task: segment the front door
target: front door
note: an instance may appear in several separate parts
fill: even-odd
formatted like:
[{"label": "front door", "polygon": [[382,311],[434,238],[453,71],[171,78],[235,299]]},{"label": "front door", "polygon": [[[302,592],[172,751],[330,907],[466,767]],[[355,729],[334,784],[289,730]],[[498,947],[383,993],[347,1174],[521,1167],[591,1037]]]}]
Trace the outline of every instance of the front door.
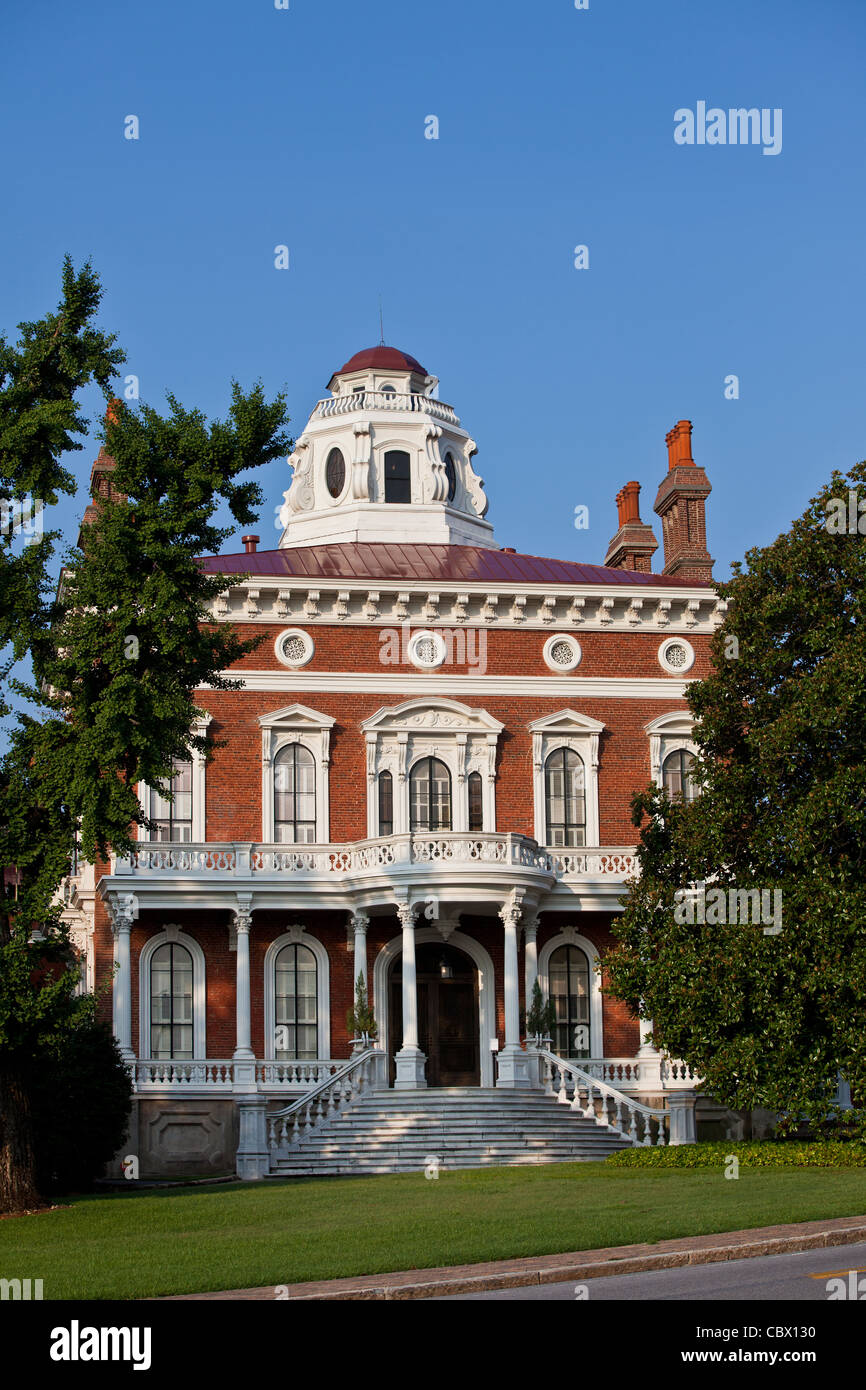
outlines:
[{"label": "front door", "polygon": [[[470,958],[456,948],[431,943],[418,946],[416,953],[419,1046],[427,1058],[426,1074],[428,1087],[477,1086],[480,1082],[479,1017],[477,970]],[[390,988],[391,1073],[393,1083],[395,1068],[393,1054],[402,1046],[402,981],[401,958],[397,958],[393,969]]]}]

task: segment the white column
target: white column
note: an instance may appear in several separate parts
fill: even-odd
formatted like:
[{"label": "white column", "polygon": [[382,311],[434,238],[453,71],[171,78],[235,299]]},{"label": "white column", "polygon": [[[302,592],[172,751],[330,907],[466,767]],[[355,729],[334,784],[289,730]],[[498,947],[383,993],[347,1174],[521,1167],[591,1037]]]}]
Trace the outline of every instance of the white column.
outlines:
[{"label": "white column", "polygon": [[522,911],[522,892],[514,889],[499,914],[504,924],[504,982],[505,1046],[499,1057],[499,1072],[497,1085],[506,1088],[524,1088],[532,1085],[527,1053],[520,1047],[519,1020],[519,975],[517,937],[518,925]]},{"label": "white column", "polygon": [[402,992],[403,1038],[402,1046],[395,1056],[396,1072],[395,1089],[420,1089],[427,1087],[424,1073],[425,1057],[418,1047],[418,1021],[416,973],[414,907],[408,903],[400,903],[397,909],[402,928]]},{"label": "white column", "polygon": [[648,1057],[653,1058],[658,1057],[659,1053],[651,1042],[644,1041],[646,1034],[651,1033],[653,1029],[653,1020],[639,1017],[638,1021],[641,1040],[637,1056],[642,1057]]},{"label": "white column", "polygon": [[251,1046],[250,979],[250,930],[252,919],[250,900],[238,898],[238,907],[233,914],[237,937],[236,956],[236,1045],[233,1055],[234,1060],[247,1061],[255,1058]]},{"label": "white column", "polygon": [[[367,931],[370,917],[365,913],[357,911],[351,914],[347,934],[347,945],[351,945],[353,949],[352,1009],[355,1008],[357,983],[359,975],[363,978],[363,995],[365,1002],[369,1001],[367,965]],[[358,1040],[353,1043],[353,1055],[363,1049],[363,1042]]]},{"label": "white column", "polygon": [[108,903],[115,940],[115,958],[118,968],[114,981],[113,1002],[114,1031],[124,1061],[132,1061],[135,1055],[132,1046],[131,924],[138,918],[138,900],[134,894],[119,894]]},{"label": "white column", "polygon": [[353,932],[354,962],[353,985],[353,1003],[358,976],[362,974],[364,981],[364,990],[365,1000],[369,999],[367,972],[367,931],[369,924],[369,916],[362,912],[353,912],[351,919],[351,925]]},{"label": "white column", "polygon": [[524,925],[524,946],[525,960],[524,964],[525,1004],[527,1015],[531,1006],[533,988],[538,976],[538,966],[537,935],[539,923],[539,919],[537,915],[527,919]]}]

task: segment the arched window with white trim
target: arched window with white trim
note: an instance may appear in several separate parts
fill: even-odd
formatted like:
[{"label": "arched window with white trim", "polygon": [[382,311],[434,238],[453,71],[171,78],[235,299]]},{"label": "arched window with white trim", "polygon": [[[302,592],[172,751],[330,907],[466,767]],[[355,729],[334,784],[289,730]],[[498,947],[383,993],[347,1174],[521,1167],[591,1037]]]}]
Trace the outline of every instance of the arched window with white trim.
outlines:
[{"label": "arched window with white trim", "polygon": [[586,816],[585,773],[583,761],[572,749],[562,747],[550,752],[545,763],[545,801],[547,845],[551,847],[576,847],[586,845]]},{"label": "arched window with white trim", "polygon": [[416,763],[410,772],[410,831],[434,831],[451,829],[452,820],[451,803],[451,778],[447,765],[439,759],[425,756]]},{"label": "arched window with white trim", "polygon": [[294,742],[283,747],[274,758],[274,819],[275,841],[279,843],[316,843],[316,773],[315,760],[311,752],[300,743]]},{"label": "arched window with white trim", "polygon": [[274,990],[275,1006],[275,1060],[317,1059],[318,1054],[317,963],[313,952],[305,944],[289,943],[281,948],[276,957]]},{"label": "arched window with white trim", "polygon": [[688,749],[680,748],[667,754],[662,765],[662,781],[664,789],[672,801],[679,801],[688,804],[695,800],[698,794],[698,787],[693,775],[694,756]]},{"label": "arched window with white trim", "polygon": [[173,941],[167,941],[155,949],[150,959],[150,1056],[157,1059],[190,1060],[194,1057],[193,1015],[194,973],[192,954],[184,945]]},{"label": "arched window with white trim", "polygon": [[266,1060],[279,1062],[298,1060],[329,1059],[331,1055],[330,972],[328,952],[323,943],[299,925],[294,925],[268,946],[264,959],[263,977],[264,1009],[264,1055]]},{"label": "arched window with white trim", "polygon": [[560,1056],[567,1058],[591,1057],[590,976],[589,963],[586,954],[577,945],[560,945],[551,955],[548,968],[550,997],[556,1012],[556,1035],[553,1041],[553,1050]]}]

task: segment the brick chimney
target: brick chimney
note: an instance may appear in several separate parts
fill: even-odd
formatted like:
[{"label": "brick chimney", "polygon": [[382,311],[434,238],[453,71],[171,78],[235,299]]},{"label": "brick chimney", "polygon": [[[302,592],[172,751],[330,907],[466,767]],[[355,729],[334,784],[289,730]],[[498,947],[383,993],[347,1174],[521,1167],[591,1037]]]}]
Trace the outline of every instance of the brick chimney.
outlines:
[{"label": "brick chimney", "polygon": [[651,526],[641,522],[639,508],[640,484],[636,481],[629,481],[616,496],[619,529],[611,541],[604,562],[605,566],[647,573],[651,572],[653,552],[659,547]]},{"label": "brick chimney", "polygon": [[[81,547],[86,533],[85,528],[94,521],[98,512],[99,501],[104,498],[112,498],[116,500],[125,500],[126,495],[118,492],[112,485],[111,475],[116,467],[116,461],[108,455],[103,444],[92,468],[90,486],[91,501],[84,512],[78,539],[78,546]],[[114,423],[117,419],[122,403],[118,398],[114,398],[107,407],[105,415],[106,424]]]},{"label": "brick chimney", "polygon": [[706,546],[705,502],[712,488],[703,469],[695,465],[691,450],[692,421],[680,420],[666,436],[668,451],[668,472],[661,484],[654,505],[654,511],[661,517],[664,552],[664,575],[711,584],[713,563]]}]

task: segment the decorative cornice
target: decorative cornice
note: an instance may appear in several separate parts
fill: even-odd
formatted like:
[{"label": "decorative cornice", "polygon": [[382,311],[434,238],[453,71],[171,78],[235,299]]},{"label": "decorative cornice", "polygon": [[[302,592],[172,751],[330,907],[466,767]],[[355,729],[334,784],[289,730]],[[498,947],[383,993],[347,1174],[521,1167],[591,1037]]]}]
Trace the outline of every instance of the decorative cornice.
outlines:
[{"label": "decorative cornice", "polygon": [[574,587],[481,585],[467,591],[466,582],[420,584],[408,590],[396,582],[371,589],[369,580],[340,581],[327,588],[319,578],[313,588],[294,575],[289,583],[285,578],[258,576],[246,583],[231,583],[210,606],[215,621],[256,623],[338,624],[342,626],[391,626],[407,622],[419,626],[435,623],[494,628],[549,629],[552,623],[592,630],[650,631],[661,626],[712,634],[724,619],[725,604],[712,589],[619,584],[610,586],[586,585],[576,595]]}]

